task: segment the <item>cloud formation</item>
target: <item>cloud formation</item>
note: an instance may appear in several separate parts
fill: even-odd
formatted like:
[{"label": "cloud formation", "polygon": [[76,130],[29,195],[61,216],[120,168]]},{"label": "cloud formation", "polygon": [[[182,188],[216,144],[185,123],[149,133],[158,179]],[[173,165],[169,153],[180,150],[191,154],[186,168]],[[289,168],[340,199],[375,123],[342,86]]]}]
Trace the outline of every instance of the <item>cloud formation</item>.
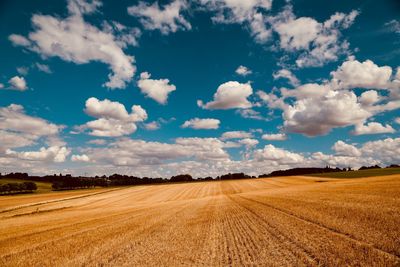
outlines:
[{"label": "cloud formation", "polygon": [[148,30],[159,30],[162,34],[166,35],[170,33],[173,33],[179,30],[191,30],[191,25],[182,13],[190,6],[185,0],[175,0],[161,7],[157,1],[152,4],[140,1],[137,5],[130,6],[127,10],[129,15],[139,18],[140,21],[144,28]]},{"label": "cloud formation", "polygon": [[234,81],[230,81],[220,85],[217,89],[216,94],[215,92],[213,101],[204,104],[200,99],[197,105],[205,109],[223,109],[246,108],[250,108],[252,105],[247,98],[253,93],[253,89],[249,83],[241,83]]},{"label": "cloud formation", "polygon": [[147,72],[142,72],[140,75],[140,79],[138,82],[138,86],[140,89],[142,93],[151,98],[160,104],[166,105],[165,104],[167,103],[168,95],[172,92],[176,90],[176,89],[175,85],[171,84],[170,83],[169,79],[150,79],[152,75]]},{"label": "cloud formation", "polygon": [[235,70],[236,74],[243,76],[246,76],[252,73],[252,71],[248,68],[245,66],[241,65]]},{"label": "cloud formation", "polygon": [[147,119],[147,112],[139,105],[133,105],[131,108],[131,113],[128,113],[124,105],[118,102],[114,102],[107,99],[99,100],[95,97],[91,97],[86,102],[85,113],[98,119],[91,121],[76,128],[79,130],[90,130],[89,134],[93,136],[106,137],[115,137],[132,134],[136,131],[137,127],[136,123],[144,121]]},{"label": "cloud formation", "polygon": [[127,34],[133,36],[131,32],[124,33],[124,29],[120,28],[121,31],[115,32],[105,29],[100,29],[90,24],[85,21],[83,15],[93,13],[101,5],[99,1],[93,1],[89,3],[81,0],[68,0],[68,6],[69,16],[65,18],[61,18],[56,16],[35,14],[31,19],[34,31],[29,33],[28,37],[16,34],[9,35],[9,40],[15,45],[22,46],[30,50],[39,54],[44,58],[53,57],[58,57],[66,61],[78,64],[85,64],[94,61],[101,62],[108,65],[112,72],[108,75],[109,81],[103,84],[110,89],[125,88],[127,83],[131,81],[136,70],[134,57],[124,53],[123,49],[130,43],[123,37]]},{"label": "cloud formation", "polygon": [[194,118],[186,121],[182,124],[182,128],[202,129],[217,129],[219,128],[220,120],[211,118],[201,118],[203,119],[198,118]]}]

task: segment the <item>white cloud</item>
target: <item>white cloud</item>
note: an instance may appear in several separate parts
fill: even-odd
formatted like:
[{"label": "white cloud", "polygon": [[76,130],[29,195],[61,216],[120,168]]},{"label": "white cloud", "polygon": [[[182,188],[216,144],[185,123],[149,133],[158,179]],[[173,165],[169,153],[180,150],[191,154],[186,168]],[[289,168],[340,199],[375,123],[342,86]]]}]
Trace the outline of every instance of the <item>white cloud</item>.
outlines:
[{"label": "white cloud", "polygon": [[365,125],[363,124],[357,124],[352,134],[357,135],[375,134],[388,133],[394,133],[395,131],[392,127],[391,125],[387,124],[385,126],[380,123],[376,122],[370,122]]},{"label": "white cloud", "polygon": [[90,159],[87,155],[83,154],[81,155],[72,155],[71,157],[71,161],[76,162],[89,162],[90,160]]},{"label": "white cloud", "polygon": [[194,118],[184,122],[184,124],[182,124],[182,128],[204,129],[217,129],[219,128],[220,120],[217,119],[207,118],[202,119],[198,118]]},{"label": "white cloud", "polygon": [[225,132],[221,135],[221,139],[223,140],[234,139],[238,139],[251,138],[254,136],[251,133],[243,131],[227,131],[229,132]]},{"label": "white cloud", "polygon": [[138,5],[128,7],[128,14],[135,17],[138,17],[144,28],[148,30],[159,30],[163,34],[167,34],[181,30],[191,30],[191,24],[187,20],[182,14],[190,5],[184,0],[175,0],[161,7],[157,1],[152,4],[149,4],[145,2],[139,2]]},{"label": "white cloud", "polygon": [[70,149],[69,149],[65,147],[51,146],[52,147],[44,148],[46,147],[41,147],[39,151],[16,152],[10,149],[6,149],[6,155],[9,157],[17,158],[22,160],[35,161],[55,162],[59,163],[60,162],[64,162],[66,158],[70,153]]},{"label": "white cloud", "polygon": [[341,30],[348,28],[352,24],[359,13],[354,10],[348,14],[340,13],[336,13],[330,17],[327,21],[321,23],[312,18],[306,17],[296,18],[292,11],[292,7],[289,5],[281,13],[274,17],[268,18],[273,30],[279,34],[280,40],[279,44],[281,49],[286,51],[300,53],[297,57],[296,64],[299,67],[321,66],[329,62],[337,60],[339,55],[349,53],[349,45],[347,41],[340,41],[341,37]]},{"label": "white cloud", "polygon": [[214,95],[214,100],[205,104],[201,100],[197,101],[199,106],[205,109],[222,109],[245,108],[249,108],[253,105],[247,99],[253,92],[251,85],[248,83],[241,83],[234,81],[230,81],[220,85],[217,90],[217,91]]},{"label": "white cloud", "polygon": [[360,62],[351,57],[350,60],[346,61],[335,71],[331,72],[332,78],[333,83],[340,88],[346,89],[351,88],[374,89],[385,89],[390,88],[391,82],[392,68],[388,66],[384,66],[380,67],[370,60],[367,60],[363,62]]},{"label": "white cloud", "polygon": [[336,153],[336,155],[341,156],[357,157],[361,156],[361,151],[360,153],[359,149],[352,145],[346,143],[340,140],[339,139],[332,147],[332,148]]},{"label": "white cloud", "polygon": [[319,98],[323,97],[330,93],[331,92],[331,88],[329,85],[323,84],[322,85],[314,83],[309,83],[307,84],[301,85],[295,88],[295,90],[290,90],[283,88],[281,89],[281,93],[284,98],[291,97],[295,97],[296,99]]},{"label": "white cloud", "polygon": [[[240,151],[244,158],[234,161],[225,150],[232,145],[215,138],[194,138],[177,138],[173,143],[151,142],[142,140],[123,138],[110,142],[104,147],[99,146],[95,147],[80,148],[81,153],[79,156],[85,155],[90,159],[91,164],[80,164],[76,169],[62,169],[63,172],[76,173],[88,172],[94,175],[99,175],[116,173],[155,177],[167,177],[181,173],[189,173],[196,177],[203,176],[215,176],[231,172],[243,172],[253,175],[268,173],[275,170],[297,167],[329,166],[336,167],[350,167],[357,168],[363,165],[387,165],[400,162],[400,138],[389,138],[382,140],[372,141],[357,145],[351,145],[341,141],[336,142],[332,147],[334,154],[327,154],[316,152],[308,156],[271,145],[267,145],[261,149],[251,150],[258,142],[250,140],[234,142],[235,147],[245,146],[245,151]],[[38,151],[22,152],[8,151],[9,155],[0,155],[0,166],[5,170],[15,170],[17,165],[19,170],[37,173],[47,173],[57,172],[49,163],[53,162],[57,153],[62,155],[57,159],[61,161],[66,151],[58,153],[56,149],[43,149]]]},{"label": "white cloud", "polygon": [[144,94],[161,104],[166,104],[167,102],[168,97],[169,93],[170,93],[176,90],[176,89],[175,85],[171,84],[169,84],[169,79],[150,79],[151,75],[147,72],[142,72],[140,75],[140,79],[138,82],[138,86],[143,94]]},{"label": "white cloud", "polygon": [[300,164],[304,162],[305,161],[304,157],[300,154],[295,153],[279,148],[276,147],[270,144],[266,145],[263,149],[259,149],[255,151],[254,152],[254,158],[256,161],[269,162],[273,165],[275,166],[293,164]]},{"label": "white cloud", "polygon": [[300,84],[300,82],[296,76],[289,70],[285,69],[282,69],[278,71],[274,73],[273,72],[273,77],[275,80],[280,78],[284,78],[287,79],[292,86],[299,86]]},{"label": "white cloud", "polygon": [[[88,148],[84,153],[93,161],[104,164],[111,164],[115,166],[128,166],[140,168],[147,166],[153,166],[157,165],[162,166],[168,162],[174,160],[190,160],[194,158],[200,162],[205,161],[217,161],[229,159],[229,156],[223,149],[224,143],[215,138],[177,138],[174,143],[149,142],[141,140],[137,140],[125,138],[111,143],[105,148]],[[152,173],[147,173],[146,176]]]},{"label": "white cloud", "polygon": [[127,120],[130,116],[126,110],[124,105],[118,102],[114,102],[107,99],[101,101],[94,97],[90,97],[92,98],[87,99],[85,105],[85,113],[93,117],[100,118],[100,117],[109,118],[120,120]]},{"label": "white cloud", "polygon": [[247,119],[262,120],[268,120],[268,118],[264,117],[260,112],[250,108],[246,108],[248,109],[240,109],[236,110],[236,114],[237,113],[242,117]]},{"label": "white cloud", "polygon": [[240,65],[235,71],[238,75],[245,76],[246,76],[252,73],[252,71],[246,67],[242,65]]},{"label": "white cloud", "polygon": [[217,12],[216,14],[212,19],[214,23],[234,24],[243,24],[249,29],[252,36],[258,43],[266,43],[270,39],[272,32],[266,25],[266,20],[263,13],[271,9],[272,4],[272,0],[249,0],[245,1],[237,0],[201,0],[200,3],[206,6],[209,10]]},{"label": "white cloud", "polygon": [[85,112],[91,116],[97,118],[97,120],[87,122],[85,125],[77,127],[78,130],[82,130],[89,129],[90,131],[89,135],[105,137],[116,137],[131,134],[137,130],[136,122],[141,122],[147,119],[147,113],[140,105],[133,105],[131,108],[131,113],[128,113],[124,106],[120,103],[111,101],[107,99],[101,101],[91,96],[86,102]]},{"label": "white cloud", "polygon": [[[257,92],[258,97],[271,109],[279,109],[283,111],[284,127],[284,131],[299,133],[309,136],[325,135],[335,128],[351,126],[352,125],[356,126],[355,134],[378,132],[391,132],[394,130],[389,126],[383,126],[374,122],[369,126],[362,126],[367,120],[382,112],[394,110],[400,108],[400,99],[396,96],[400,96],[400,80],[398,84],[397,78],[391,79],[392,68],[388,67],[379,67],[371,61],[368,60],[363,63],[358,62],[354,58],[350,58],[335,71],[331,72],[332,80],[324,80],[322,84],[312,83],[301,85],[293,89],[282,88],[268,94],[261,91]],[[358,97],[353,90],[359,88],[364,89],[373,88],[377,90],[363,91]],[[384,90],[390,94],[387,96],[378,94],[378,90]]]},{"label": "white cloud", "polygon": [[381,164],[389,165],[392,164],[398,164],[400,161],[400,138],[385,138],[387,139],[366,142],[360,149],[364,157],[371,157],[377,160]]},{"label": "white cloud", "polygon": [[87,142],[88,144],[97,145],[104,145],[108,142],[106,140],[102,139],[94,139],[92,140],[91,140]]},{"label": "white cloud", "polygon": [[333,91],[321,98],[307,98],[296,101],[293,106],[288,105],[283,114],[284,120],[284,126],[287,131],[292,132],[301,133],[309,136],[324,135],[330,132],[332,128],[354,125],[364,121],[372,115],[371,113],[363,109],[357,101],[357,97],[353,92],[343,91]]},{"label": "white cloud", "polygon": [[241,144],[245,145],[248,149],[253,147],[257,145],[259,142],[258,140],[250,138],[245,138],[238,141]]},{"label": "white cloud", "polygon": [[32,23],[34,31],[28,34],[28,38],[13,34],[8,37],[14,43],[12,44],[23,46],[39,54],[43,57],[58,57],[66,61],[78,64],[84,64],[92,61],[96,61],[108,64],[112,72],[108,75],[109,81],[103,84],[111,89],[120,88],[125,88],[127,83],[131,81],[136,69],[134,65],[134,57],[126,55],[122,49],[128,44],[120,40],[120,36],[111,32],[102,30],[84,21],[83,14],[93,13],[100,4],[99,0],[89,3],[79,0],[68,0],[68,6],[70,16],[63,18],[47,15],[40,15],[36,14],[32,16]]},{"label": "white cloud", "polygon": [[62,128],[62,126],[58,126],[47,121],[41,118],[26,115],[24,109],[21,105],[12,104],[7,107],[0,108],[0,130],[8,131],[13,133],[17,133],[30,135],[36,138],[43,136],[52,136],[57,135]]},{"label": "white cloud", "polygon": [[45,73],[50,74],[52,73],[52,71],[48,65],[39,63],[36,63],[35,65],[38,70]]},{"label": "white cloud", "polygon": [[396,117],[398,118],[395,118],[395,122],[398,124],[400,124],[400,117]]},{"label": "white cloud", "polygon": [[272,141],[282,141],[287,139],[287,138],[286,134],[282,133],[279,133],[275,134],[264,134],[262,135],[262,139]]},{"label": "white cloud", "polygon": [[25,77],[14,76],[8,81],[10,85],[10,87],[9,88],[13,90],[24,91],[28,89],[27,84],[24,78]]},{"label": "white cloud", "polygon": [[14,44],[12,45],[19,46],[25,46],[27,47],[31,45],[30,39],[29,41],[26,37],[25,37],[21,35],[16,34],[12,34],[7,38]]},{"label": "white cloud", "polygon": [[375,104],[380,101],[380,97],[377,91],[373,90],[369,90],[362,93],[359,98],[359,102],[364,106],[371,106]]},{"label": "white cloud", "polygon": [[153,130],[157,130],[160,129],[161,126],[159,122],[155,121],[154,121],[144,124],[145,129],[153,131]]},{"label": "white cloud", "polygon": [[101,1],[97,0],[89,0],[91,1],[83,0],[69,0],[68,3],[67,7],[68,11],[72,14],[78,15],[85,14],[90,14],[96,12],[98,8],[102,6],[102,5]]},{"label": "white cloud", "polygon": [[101,145],[105,145],[107,142],[106,140],[102,139],[94,139],[87,142],[89,144]]}]

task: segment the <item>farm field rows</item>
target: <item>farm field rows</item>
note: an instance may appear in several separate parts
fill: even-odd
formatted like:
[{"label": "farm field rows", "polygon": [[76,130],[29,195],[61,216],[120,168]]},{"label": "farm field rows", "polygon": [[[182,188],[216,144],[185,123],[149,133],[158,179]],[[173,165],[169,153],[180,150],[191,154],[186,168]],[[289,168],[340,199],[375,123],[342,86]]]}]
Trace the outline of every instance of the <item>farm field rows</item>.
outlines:
[{"label": "farm field rows", "polygon": [[354,265],[396,266],[400,265],[400,175],[392,175],[349,180],[312,177],[281,177],[249,180],[221,181],[158,185],[77,191],[17,196],[5,196],[0,198],[0,266],[79,266],[83,265],[138,266],[230,266],[335,266]]}]

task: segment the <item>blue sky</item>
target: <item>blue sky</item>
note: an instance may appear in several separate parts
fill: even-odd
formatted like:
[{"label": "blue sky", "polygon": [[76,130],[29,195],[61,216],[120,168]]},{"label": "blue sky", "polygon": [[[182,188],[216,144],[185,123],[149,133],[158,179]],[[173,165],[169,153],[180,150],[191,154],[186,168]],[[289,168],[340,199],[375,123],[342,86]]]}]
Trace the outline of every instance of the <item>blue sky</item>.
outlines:
[{"label": "blue sky", "polygon": [[341,167],[399,163],[400,95],[400,4],[396,1],[336,1],[329,4],[318,1],[239,0],[159,1],[90,1],[78,0],[56,1],[15,1],[0,2],[0,150],[0,168],[1,172],[22,171],[40,174],[58,172],[98,174],[123,173],[144,176],[168,176],[178,173],[190,173],[196,176],[216,175],[236,171],[258,174],[291,167],[328,165]]}]

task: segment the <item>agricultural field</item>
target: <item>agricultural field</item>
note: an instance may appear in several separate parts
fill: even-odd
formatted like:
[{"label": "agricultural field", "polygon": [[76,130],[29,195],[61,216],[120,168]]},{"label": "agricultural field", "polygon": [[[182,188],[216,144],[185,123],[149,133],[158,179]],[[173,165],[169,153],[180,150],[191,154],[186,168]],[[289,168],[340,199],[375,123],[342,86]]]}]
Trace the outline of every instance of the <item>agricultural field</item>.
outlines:
[{"label": "agricultural field", "polygon": [[289,177],[140,186],[106,189],[83,190],[15,196],[0,197],[0,266],[128,266],[330,266],[400,266],[400,175],[385,176],[354,179],[338,179],[314,177]]}]

